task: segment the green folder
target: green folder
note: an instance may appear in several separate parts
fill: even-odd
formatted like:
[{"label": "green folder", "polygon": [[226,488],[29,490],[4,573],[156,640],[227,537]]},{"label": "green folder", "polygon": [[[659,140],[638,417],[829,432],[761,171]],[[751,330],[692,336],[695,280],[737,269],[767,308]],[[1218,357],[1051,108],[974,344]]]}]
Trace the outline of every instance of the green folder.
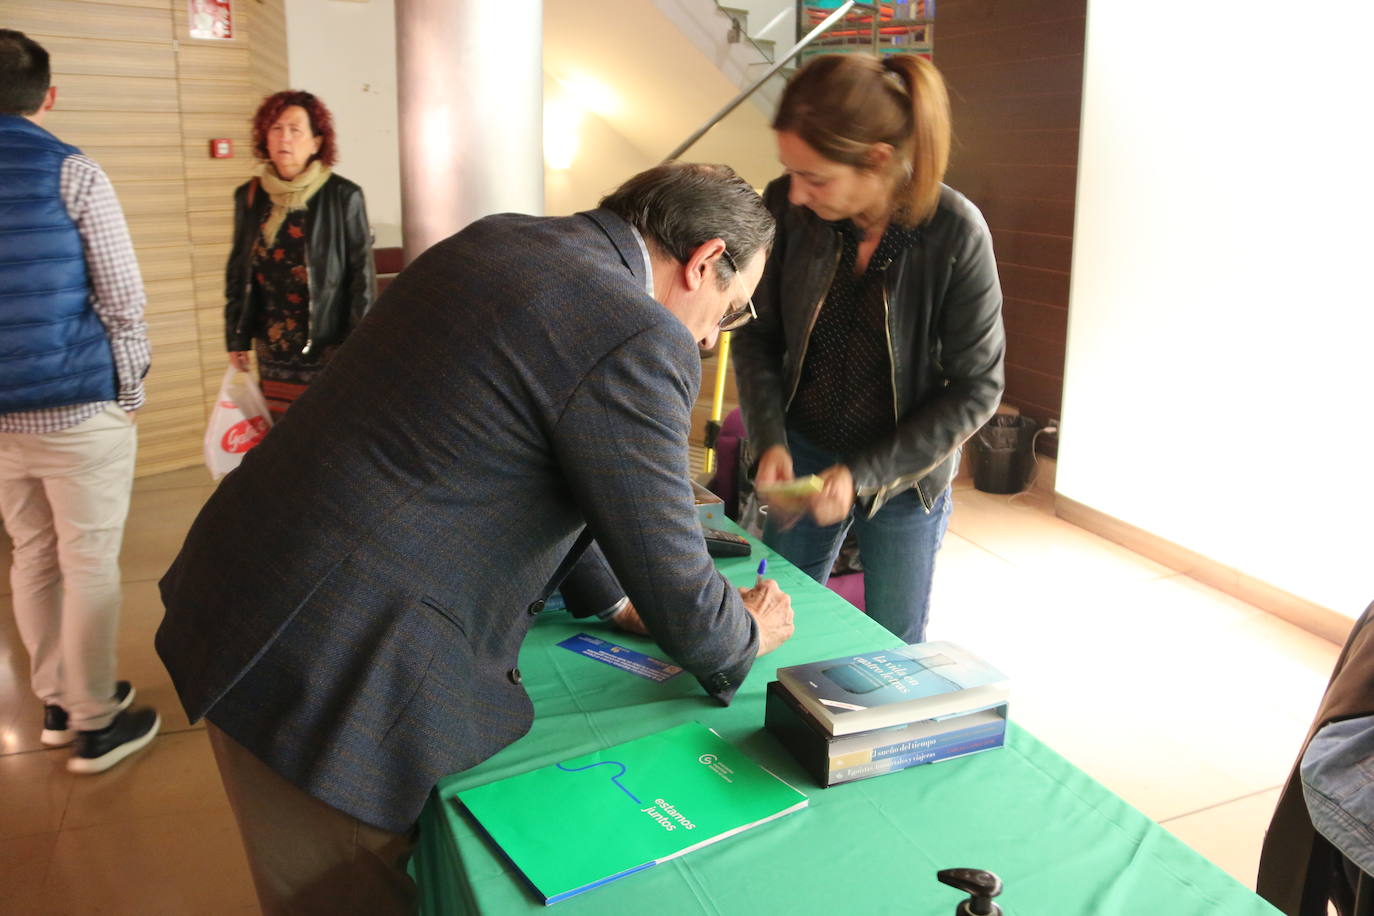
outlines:
[{"label": "green folder", "polygon": [[657,864],[807,806],[807,798],[700,723],[691,722],[600,751],[457,793],[457,798],[549,904]]}]

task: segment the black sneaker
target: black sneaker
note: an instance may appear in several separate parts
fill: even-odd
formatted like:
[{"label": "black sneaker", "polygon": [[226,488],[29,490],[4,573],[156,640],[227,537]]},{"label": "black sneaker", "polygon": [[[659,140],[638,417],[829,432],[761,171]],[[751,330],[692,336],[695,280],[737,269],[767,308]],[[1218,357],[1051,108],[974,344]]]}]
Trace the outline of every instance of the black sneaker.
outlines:
[{"label": "black sneaker", "polygon": [[78,732],[73,755],[67,762],[67,768],[70,772],[84,774],[103,772],[149,744],[156,735],[160,726],[160,715],[150,707],[140,707],[119,712],[109,726],[100,730]]},{"label": "black sneaker", "polygon": [[[61,747],[69,744],[76,739],[77,731],[70,727],[68,714],[65,708],[57,705],[44,705],[44,724],[39,741],[47,747]],[[116,712],[120,712],[129,707],[136,693],[129,681],[117,681],[114,697],[117,703]]]}]

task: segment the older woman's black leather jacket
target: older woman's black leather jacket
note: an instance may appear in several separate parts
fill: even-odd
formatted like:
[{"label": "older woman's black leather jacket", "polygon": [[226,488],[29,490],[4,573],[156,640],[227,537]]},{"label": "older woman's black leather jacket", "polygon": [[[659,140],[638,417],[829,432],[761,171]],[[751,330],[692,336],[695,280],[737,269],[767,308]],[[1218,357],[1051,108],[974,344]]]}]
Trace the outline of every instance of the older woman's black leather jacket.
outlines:
[{"label": "older woman's black leather jacket", "polygon": [[[309,200],[307,224],[308,244],[307,278],[310,291],[307,353],[320,347],[341,342],[375,301],[375,269],[372,253],[372,240],[361,187],[335,173]],[[259,310],[252,288],[252,242],[271,206],[270,197],[260,186],[256,188],[250,205],[247,192],[256,182],[255,178],[236,188],[233,244],[226,269],[225,294],[226,343],[229,351],[250,350]]]},{"label": "older woman's black leather jacket", "polygon": [[[848,461],[860,501],[868,501],[871,515],[891,496],[915,485],[928,511],[956,473],[956,449],[995,413],[1003,390],[1005,340],[1001,317],[1002,296],[988,228],[977,208],[959,193],[943,185],[938,208],[904,256],[884,265],[869,265],[883,272],[896,430]],[[757,456],[776,444],[786,445],[785,418],[799,382],[811,330],[829,290],[841,253],[840,229],[805,208],[788,205],[789,177],[771,182],[763,197],[778,221],[776,241],[754,299],[759,318],[735,333],[731,352],[751,451]]]}]

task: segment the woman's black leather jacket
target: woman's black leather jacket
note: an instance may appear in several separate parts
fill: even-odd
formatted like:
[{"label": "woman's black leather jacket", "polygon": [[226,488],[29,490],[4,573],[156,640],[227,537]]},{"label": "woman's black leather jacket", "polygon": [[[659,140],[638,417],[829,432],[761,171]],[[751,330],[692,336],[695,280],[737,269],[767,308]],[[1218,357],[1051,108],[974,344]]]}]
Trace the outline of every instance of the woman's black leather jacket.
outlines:
[{"label": "woman's black leather jacket", "polygon": [[[919,229],[919,239],[902,258],[868,268],[883,271],[895,431],[848,460],[859,497],[874,514],[889,497],[915,485],[928,511],[957,470],[956,451],[996,410],[1003,390],[1005,337],[1001,317],[1002,297],[989,231],[979,210],[960,193],[944,185],[936,213]],[[788,176],[770,183],[764,200],[777,220],[777,237],[755,297],[758,319],[734,334],[732,356],[750,448],[756,457],[773,445],[786,444],[785,418],[800,379],[809,337],[832,282],[841,252],[840,229],[805,208],[788,204]]]},{"label": "woman's black leather jacket", "polygon": [[[303,352],[307,353],[326,345],[340,343],[376,300],[375,270],[372,253],[372,240],[361,187],[335,173],[308,201],[307,233],[308,239],[307,280],[310,289],[308,340]],[[255,178],[235,189],[233,244],[226,269],[226,342],[228,351],[250,350],[259,310],[252,284],[252,251],[254,238],[271,207],[270,196],[258,185],[249,204],[248,189],[258,183]]]}]

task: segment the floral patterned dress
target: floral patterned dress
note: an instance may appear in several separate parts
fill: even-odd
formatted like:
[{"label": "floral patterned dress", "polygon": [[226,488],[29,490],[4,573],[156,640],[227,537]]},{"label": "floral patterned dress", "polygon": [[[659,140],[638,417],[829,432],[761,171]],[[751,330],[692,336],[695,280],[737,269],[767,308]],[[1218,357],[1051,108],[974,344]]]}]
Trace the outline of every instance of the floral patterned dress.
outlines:
[{"label": "floral patterned dress", "polygon": [[290,405],[317,378],[337,347],[324,347],[307,355],[301,352],[309,339],[310,286],[307,265],[306,209],[288,213],[271,246],[263,240],[261,230],[256,236],[253,249],[253,293],[258,303],[258,326],[253,336],[262,390],[274,421],[280,419]]}]

